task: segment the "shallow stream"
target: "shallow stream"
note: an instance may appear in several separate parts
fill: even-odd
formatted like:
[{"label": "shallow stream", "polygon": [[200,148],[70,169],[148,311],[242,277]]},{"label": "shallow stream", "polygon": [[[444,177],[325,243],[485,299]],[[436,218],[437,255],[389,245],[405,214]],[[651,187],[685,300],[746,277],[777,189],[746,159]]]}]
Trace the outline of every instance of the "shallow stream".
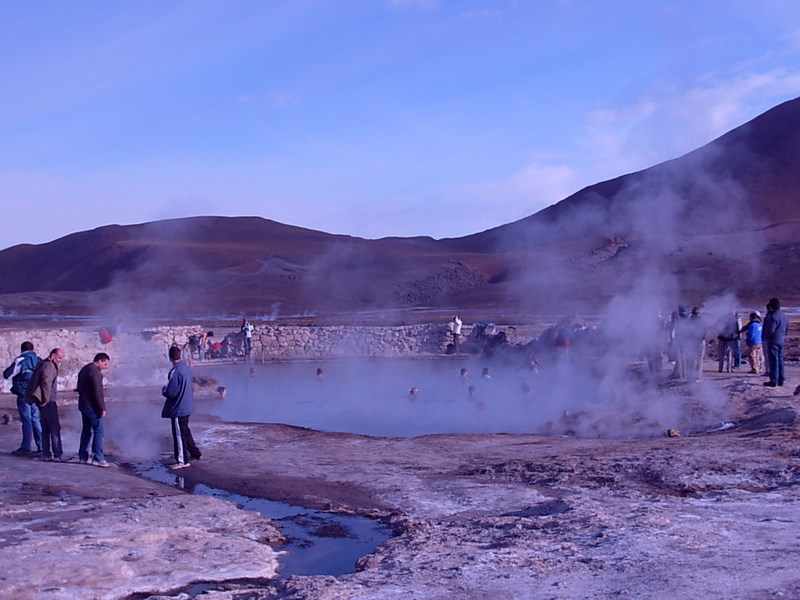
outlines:
[{"label": "shallow stream", "polygon": [[214,497],[234,503],[244,509],[258,512],[279,526],[288,542],[278,550],[285,552],[279,559],[279,578],[295,575],[330,575],[335,576],[353,572],[358,559],[374,550],[391,537],[391,530],[377,520],[364,517],[343,515],[308,509],[279,502],[244,496],[208,486],[187,481],[184,477],[169,470],[157,460],[134,465],[134,470],[142,477],[177,487],[193,494]]}]

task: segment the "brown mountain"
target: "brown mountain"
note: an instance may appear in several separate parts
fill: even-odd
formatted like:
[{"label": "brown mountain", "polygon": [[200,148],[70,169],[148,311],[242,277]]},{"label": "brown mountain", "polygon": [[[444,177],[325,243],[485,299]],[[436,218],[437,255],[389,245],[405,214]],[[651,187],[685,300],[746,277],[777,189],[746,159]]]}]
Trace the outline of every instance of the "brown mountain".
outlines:
[{"label": "brown mountain", "polygon": [[525,219],[463,238],[436,240],[426,237],[370,240],[309,230],[255,217],[198,217],[127,226],[112,225],[74,234],[43,245],[19,245],[0,252],[0,304],[6,312],[28,313],[183,316],[217,314],[284,315],[387,315],[387,319],[410,318],[411,313],[458,310],[475,316],[599,309],[615,297],[623,305],[670,306],[679,300],[696,305],[721,294],[735,294],[743,302],[760,305],[774,294],[795,305],[800,298],[796,285],[800,272],[800,98],[778,106],[699,149],[674,160],[589,187]]}]

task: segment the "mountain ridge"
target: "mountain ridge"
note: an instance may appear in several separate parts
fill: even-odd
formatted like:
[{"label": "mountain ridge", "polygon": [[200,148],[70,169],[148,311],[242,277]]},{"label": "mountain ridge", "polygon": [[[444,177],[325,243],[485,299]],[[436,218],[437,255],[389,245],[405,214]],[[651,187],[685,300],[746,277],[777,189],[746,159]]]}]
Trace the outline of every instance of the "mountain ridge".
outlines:
[{"label": "mountain ridge", "polygon": [[621,294],[642,293],[649,285],[665,305],[680,299],[699,304],[714,296],[728,294],[751,303],[777,294],[796,304],[800,298],[792,283],[800,277],[800,157],[800,98],[783,103],[694,151],[655,166],[588,186],[555,204],[523,219],[460,238],[388,237],[372,240],[341,234],[326,233],[258,217],[192,217],[129,225],[108,225],[36,245],[22,244],[0,251],[0,304],[6,314],[37,310],[37,304],[58,313],[60,295],[71,298],[64,311],[186,315],[225,311],[238,314],[271,311],[318,314],[405,310],[435,310],[453,307],[478,313],[511,307],[520,314],[549,309],[591,310],[605,305]]}]

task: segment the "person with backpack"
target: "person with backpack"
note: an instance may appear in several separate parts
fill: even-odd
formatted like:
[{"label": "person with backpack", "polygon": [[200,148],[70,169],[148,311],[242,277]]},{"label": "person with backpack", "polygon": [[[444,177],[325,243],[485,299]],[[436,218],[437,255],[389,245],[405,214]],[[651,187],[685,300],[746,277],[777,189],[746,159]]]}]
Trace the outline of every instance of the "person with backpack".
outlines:
[{"label": "person with backpack", "polygon": [[[11,393],[16,395],[18,412],[20,417],[22,432],[22,441],[19,447],[11,453],[16,456],[30,456],[41,453],[42,443],[42,430],[38,405],[25,403],[25,393],[32,375],[41,361],[40,357],[35,353],[33,343],[25,340],[21,345],[21,354],[15,358],[11,365],[3,371],[3,378],[12,380]],[[32,451],[32,441],[36,446],[36,451]]]}]

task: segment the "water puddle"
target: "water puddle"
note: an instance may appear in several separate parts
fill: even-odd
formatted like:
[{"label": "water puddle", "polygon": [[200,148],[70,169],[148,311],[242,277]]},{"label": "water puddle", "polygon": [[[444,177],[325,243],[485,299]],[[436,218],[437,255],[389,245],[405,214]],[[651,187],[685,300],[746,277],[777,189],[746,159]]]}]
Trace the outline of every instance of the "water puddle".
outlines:
[{"label": "water puddle", "polygon": [[294,575],[328,575],[335,576],[352,573],[359,558],[372,552],[391,537],[390,529],[376,520],[365,517],[334,514],[273,501],[240,495],[199,483],[190,482],[182,476],[172,472],[158,461],[133,464],[132,469],[142,477],[177,487],[193,494],[213,497],[229,501],[247,510],[256,511],[268,518],[280,528],[288,541],[278,550],[288,552],[280,557],[279,579]]}]

